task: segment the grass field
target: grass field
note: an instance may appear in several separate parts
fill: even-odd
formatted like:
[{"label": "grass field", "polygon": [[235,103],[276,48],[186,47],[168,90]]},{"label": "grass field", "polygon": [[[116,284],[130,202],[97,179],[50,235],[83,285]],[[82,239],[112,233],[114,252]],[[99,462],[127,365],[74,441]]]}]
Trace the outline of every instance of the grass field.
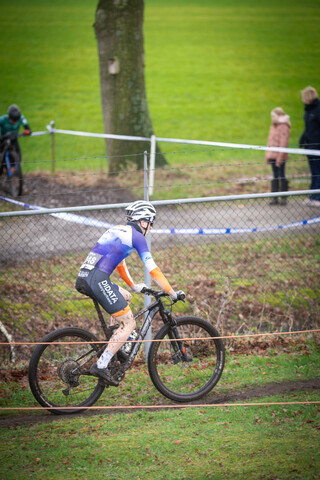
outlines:
[{"label": "grass field", "polygon": [[[303,127],[303,109],[299,91],[309,84],[319,89],[320,17],[319,1],[275,0],[260,2],[252,0],[145,0],[145,19],[144,23],[147,97],[156,136],[264,145],[266,141],[272,107],[282,106],[292,118],[291,147],[296,146]],[[259,398],[259,402],[303,402],[299,405],[188,408],[184,410],[139,411],[57,420],[52,423],[33,423],[0,428],[0,480],[50,479],[173,480],[277,480],[319,480],[319,405],[303,403],[320,401],[318,391]],[[0,0],[1,78],[0,114],[5,113],[10,103],[18,103],[34,131],[43,131],[52,119],[58,128],[103,133],[97,49],[93,26],[97,1],[83,0],[40,0],[7,2]],[[162,143],[161,147],[174,170],[157,174],[157,186],[170,184],[174,180],[177,186],[158,189],[155,199],[234,192],[234,185],[223,185],[234,178],[266,176],[271,170],[265,166],[262,152],[179,146]],[[239,355],[228,349],[226,366],[221,380],[213,393],[219,395],[278,382],[313,379],[319,376],[319,339],[304,336],[297,344],[290,342],[269,347],[261,354]],[[37,326],[53,325],[49,310],[54,308],[63,319],[76,303],[73,298],[61,298],[61,283],[74,277],[68,263],[60,278],[53,268],[19,271],[21,290],[15,285],[13,269],[5,272],[10,281],[10,294],[3,288],[6,309],[4,322],[26,338],[36,335]],[[277,283],[265,293],[271,306],[284,312],[300,312],[303,324],[306,298],[318,294],[311,280],[317,273],[314,253],[317,238],[300,251],[312,275],[284,282],[290,276],[283,266]],[[76,172],[86,170],[99,171],[106,164],[104,140],[56,135],[56,169]],[[157,404],[166,401],[153,387],[145,367],[130,371],[118,389],[110,389],[99,401],[99,405]],[[15,377],[7,366],[7,349],[2,357],[0,392],[0,407],[35,405],[26,380],[27,354],[20,366],[23,375]],[[41,170],[50,171],[51,154],[49,136],[21,139],[25,173]],[[288,173],[309,174],[305,157],[291,155]],[[257,293],[244,283],[239,290],[239,304],[251,304]],[[246,268],[247,252],[240,247],[232,255],[241,257],[241,271]],[[300,258],[292,260],[287,250],[279,255],[299,267]],[[22,411],[2,412],[2,418],[23,415]],[[39,295],[38,283],[45,285],[48,277],[49,289]],[[135,186],[134,182],[119,176],[122,186]],[[259,256],[257,251],[252,269],[259,268]],[[213,164],[211,170],[193,168]],[[268,188],[268,183],[260,183],[262,189]],[[195,184],[186,193],[187,184]],[[222,300],[219,290],[215,300]],[[297,185],[304,189],[309,182]],[[49,282],[58,278],[54,286]]]},{"label": "grass field", "polygon": [[[290,114],[292,122],[291,146],[296,146],[303,127],[303,108],[300,98],[300,90],[310,84],[318,87],[319,72],[320,34],[317,25],[320,14],[318,2],[314,0],[305,5],[297,0],[284,0],[259,3],[249,0],[242,1],[178,0],[169,1],[147,0],[145,4],[144,34],[145,38],[147,96],[156,135],[166,137],[258,144],[265,144],[269,126],[270,110],[279,104]],[[88,0],[57,1],[53,4],[47,0],[20,1],[10,4],[1,0],[0,38],[4,47],[1,53],[2,69],[0,83],[1,89],[0,112],[5,112],[10,103],[17,103],[27,117],[34,131],[43,131],[51,120],[55,120],[57,128],[103,132],[101,109],[97,49],[93,26],[96,3]],[[104,156],[105,150],[104,141],[58,135],[56,141],[56,160],[77,158],[77,162],[57,162],[57,169],[99,168],[103,160],[81,160],[82,157]],[[250,159],[263,162],[263,153],[233,150],[205,149],[180,147],[170,144],[161,144],[164,152],[177,152],[166,156],[172,166]],[[24,171],[48,167],[50,159],[50,138],[46,136],[21,140],[25,160]],[[251,175],[259,174],[259,165],[250,168]],[[304,170],[308,171],[304,160]]]},{"label": "grass field", "polygon": [[[154,412],[145,411],[114,415],[100,415],[95,417],[66,419],[49,423],[22,426],[0,431],[2,440],[0,449],[3,455],[2,478],[7,480],[44,479],[86,479],[90,478],[120,480],[133,479],[180,480],[228,479],[232,480],[249,479],[314,480],[319,478],[318,419],[317,405],[266,406],[250,406],[244,409],[240,407],[192,409]],[[262,399],[268,401],[281,401],[288,400],[305,402],[315,400],[314,394]]]},{"label": "grass field", "polygon": [[[22,415],[20,424],[16,416],[10,427],[0,427],[1,479],[86,479],[90,478],[122,480],[131,478],[147,480],[153,478],[157,480],[210,479],[268,479],[295,480],[318,479],[320,461],[318,445],[319,433],[319,396],[317,392],[307,391],[246,399],[247,406],[207,406],[150,411],[146,410],[106,411],[102,415],[82,417],[60,418],[47,422],[45,412],[33,411],[28,422],[24,423],[23,415],[30,412],[20,411],[8,411],[6,415]],[[213,402],[221,395],[245,391],[256,386],[267,386],[272,382],[296,381],[317,378],[319,371],[319,350],[317,337],[306,339],[300,337],[295,344],[287,344],[282,353],[278,348],[266,351],[261,355],[242,355],[228,354],[226,367],[222,378],[210,396]],[[168,404],[166,400],[153,388],[143,363],[127,373],[126,378],[117,389],[111,388],[104,392],[97,405],[112,406],[119,404],[128,406]],[[1,382],[1,407],[30,406],[35,404],[24,378],[13,382]],[[251,405],[251,403],[270,403],[270,405]],[[38,423],[40,414],[43,421]]]}]

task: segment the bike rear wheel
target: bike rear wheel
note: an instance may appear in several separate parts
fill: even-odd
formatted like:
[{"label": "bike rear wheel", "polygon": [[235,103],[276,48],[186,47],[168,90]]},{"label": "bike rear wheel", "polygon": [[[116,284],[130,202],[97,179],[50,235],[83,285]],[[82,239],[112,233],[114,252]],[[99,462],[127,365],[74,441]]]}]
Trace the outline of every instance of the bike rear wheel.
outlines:
[{"label": "bike rear wheel", "polygon": [[[29,385],[34,396],[40,405],[48,409],[55,414],[64,414],[77,413],[84,410],[95,403],[104,391],[105,386],[99,382],[97,378],[89,374],[90,367],[96,360],[96,353],[102,346],[94,335],[87,331],[76,327],[69,327],[54,331],[41,340],[44,344],[38,345],[33,352],[29,365]],[[84,342],[98,342],[95,344],[89,344]],[[67,342],[78,342],[77,344]],[[79,407],[74,409],[71,407]]]},{"label": "bike rear wheel", "polygon": [[[166,323],[156,335],[154,339],[162,341],[152,343],[148,354],[148,367],[150,376],[156,388],[165,396],[177,402],[187,402],[197,400],[212,390],[219,380],[223,371],[225,359],[225,349],[221,338],[209,339],[209,337],[219,337],[218,331],[209,322],[197,317],[189,316],[177,319],[177,331]],[[182,341],[170,341],[178,337]]]},{"label": "bike rear wheel", "polygon": [[23,185],[23,180],[22,171],[20,163],[16,163],[14,169],[12,176],[8,179],[9,190],[12,197],[18,197],[22,195]]}]

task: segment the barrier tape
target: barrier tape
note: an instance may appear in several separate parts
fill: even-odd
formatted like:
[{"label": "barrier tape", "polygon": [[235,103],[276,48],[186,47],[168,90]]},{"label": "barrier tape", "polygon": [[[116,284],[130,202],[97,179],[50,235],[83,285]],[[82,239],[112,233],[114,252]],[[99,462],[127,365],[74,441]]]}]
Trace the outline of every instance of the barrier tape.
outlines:
[{"label": "barrier tape", "polygon": [[[243,144],[217,142],[196,140],[179,139],[158,137],[154,136],[155,141],[161,142],[183,144],[187,144],[207,146],[216,146],[221,147],[265,151],[282,152],[305,155],[320,156],[320,150],[312,149],[294,148],[272,147]],[[70,135],[92,137],[110,139],[115,139],[137,141],[151,141],[151,137],[140,137],[120,135],[94,133],[62,129],[50,128],[48,133],[58,133]]]},{"label": "barrier tape", "polygon": [[[242,228],[175,228],[159,229],[155,228],[150,232],[153,234],[182,235],[214,235],[237,234],[263,232],[295,228],[320,223],[320,216],[282,225],[266,227]],[[92,227],[109,229],[114,226],[113,224],[87,217],[65,212],[61,213],[50,213],[51,216],[70,222]],[[28,204],[9,198],[0,196],[0,200],[15,204],[34,210],[49,210],[46,208]]]},{"label": "barrier tape", "polygon": [[[282,152],[305,155],[320,156],[320,150],[313,149],[295,148],[273,147],[261,146],[245,144],[228,143],[196,140],[166,138],[153,136],[156,141],[161,142],[182,144],[186,144],[208,146],[217,146],[227,148],[234,148],[264,151]],[[31,136],[37,136],[57,133],[78,136],[91,137],[109,139],[114,139],[134,141],[147,141],[151,142],[151,137],[145,137],[121,135],[96,133],[63,129],[57,129],[48,125],[47,127],[48,131],[32,132]]]},{"label": "barrier tape", "polygon": [[[180,338],[179,340],[187,341],[204,340],[227,339],[235,339],[247,337],[257,337],[287,335],[300,334],[313,333],[320,332],[320,329],[311,329],[313,330],[308,330],[289,332],[278,332],[264,333],[254,334],[232,335],[212,337],[192,337]],[[117,341],[95,340],[97,341],[69,342],[0,342],[0,346],[3,345],[51,345],[88,344],[102,344],[115,343],[113,344],[121,343],[121,344],[125,342],[121,341]],[[148,339],[146,340],[126,340],[125,343],[147,343],[160,342],[177,341],[177,339]]]}]

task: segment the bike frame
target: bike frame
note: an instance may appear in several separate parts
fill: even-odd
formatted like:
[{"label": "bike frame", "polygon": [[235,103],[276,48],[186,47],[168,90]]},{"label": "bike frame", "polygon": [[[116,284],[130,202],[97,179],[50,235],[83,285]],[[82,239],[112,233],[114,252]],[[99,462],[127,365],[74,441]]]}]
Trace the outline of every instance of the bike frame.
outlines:
[{"label": "bike frame", "polygon": [[4,145],[1,155],[2,158],[1,161],[4,165],[5,163],[9,176],[12,176],[12,174],[9,169],[10,169],[11,165],[10,160],[10,152],[13,148],[12,144],[12,140],[25,136],[22,134],[16,134],[6,138],[5,134],[1,139],[0,141],[1,145]]},{"label": "bike frame", "polygon": [[5,172],[7,179],[9,188],[9,192],[13,197],[22,195],[23,182],[23,178],[21,166],[21,158],[18,151],[14,148],[13,141],[19,137],[24,135],[10,135],[6,134],[0,138],[0,148],[1,152],[0,159],[0,177]]},{"label": "bike frame", "polygon": [[11,166],[9,152],[9,148],[7,147],[5,151],[4,155],[7,171],[8,176],[11,177],[12,177]]},{"label": "bike frame", "polygon": [[[127,370],[132,364],[151,325],[155,315],[159,312],[164,323],[171,323],[175,336],[171,336],[177,340],[180,338],[176,328],[176,321],[172,316],[170,311],[166,309],[161,299],[161,296],[168,296],[161,292],[155,301],[134,315],[135,320],[146,313],[145,318],[139,333],[137,340],[135,340],[134,345],[127,359],[123,364],[124,369]],[[97,301],[93,300],[100,321],[107,340],[109,340],[114,329],[114,326],[108,327],[105,321],[99,305]],[[181,351],[183,354],[183,346],[181,341],[173,342],[175,352]],[[104,350],[105,346],[98,353],[98,354]]]}]

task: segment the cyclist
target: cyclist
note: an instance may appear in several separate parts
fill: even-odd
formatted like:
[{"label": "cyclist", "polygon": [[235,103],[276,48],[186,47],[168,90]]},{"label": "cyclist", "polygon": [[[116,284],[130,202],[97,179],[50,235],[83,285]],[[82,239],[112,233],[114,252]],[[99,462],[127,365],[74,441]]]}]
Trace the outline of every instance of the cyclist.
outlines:
[{"label": "cyclist", "polygon": [[0,116],[0,133],[1,137],[7,134],[12,134],[11,143],[13,149],[17,154],[19,163],[21,161],[21,152],[17,137],[18,132],[21,125],[23,126],[23,136],[31,135],[32,132],[27,120],[21,112],[18,106],[13,104],[9,106],[7,114]]},{"label": "cyclist", "polygon": [[[108,366],[109,362],[125,342],[135,327],[136,323],[130,307],[131,295],[128,291],[110,281],[110,276],[115,269],[132,291],[140,293],[146,285],[142,283],[138,284],[134,283],[128,271],[125,260],[135,249],[152,277],[162,289],[166,291],[175,300],[177,295],[160,269],[155,263],[147,245],[146,238],[154,223],[156,216],[156,210],[150,202],[144,201],[135,201],[126,208],[127,224],[114,226],[103,234],[93,248],[80,268],[75,287],[79,292],[97,300],[104,309],[112,316],[113,322],[119,325],[110,338],[110,342],[98,361],[89,369],[92,374],[101,378],[109,384],[116,386],[119,382],[113,378]],[[121,343],[111,343],[116,340]]]}]

